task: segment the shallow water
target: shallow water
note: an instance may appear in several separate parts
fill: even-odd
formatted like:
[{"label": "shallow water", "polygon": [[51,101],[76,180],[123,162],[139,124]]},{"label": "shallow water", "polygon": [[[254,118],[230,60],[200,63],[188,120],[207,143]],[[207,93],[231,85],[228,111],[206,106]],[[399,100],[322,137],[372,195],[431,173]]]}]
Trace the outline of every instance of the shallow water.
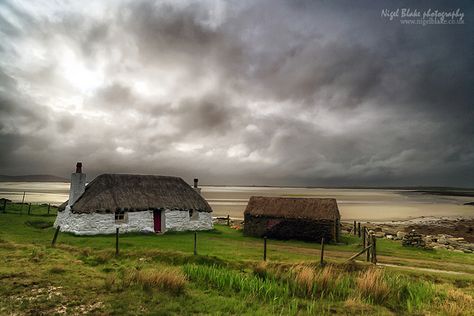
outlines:
[{"label": "shallow water", "polygon": [[[340,211],[343,220],[362,220],[377,221],[403,219],[424,216],[474,216],[474,206],[463,205],[464,203],[474,201],[473,197],[457,197],[430,195],[411,192],[407,190],[361,189],[341,189],[278,187],[262,187],[202,186],[202,193],[213,209],[215,216],[230,216],[236,218],[242,218],[249,197],[253,195],[268,196],[297,197],[327,197],[336,198]],[[48,203],[59,204],[68,199],[69,183],[17,182],[0,182],[0,197],[5,197],[17,202],[21,202],[25,191],[25,202],[38,203]]]}]

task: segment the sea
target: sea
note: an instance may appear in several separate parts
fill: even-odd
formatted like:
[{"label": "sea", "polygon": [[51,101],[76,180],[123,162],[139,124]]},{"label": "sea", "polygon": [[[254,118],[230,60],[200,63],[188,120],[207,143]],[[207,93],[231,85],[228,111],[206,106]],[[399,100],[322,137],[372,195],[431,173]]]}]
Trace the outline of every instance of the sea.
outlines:
[{"label": "sea", "polygon": [[[201,186],[202,194],[212,208],[214,216],[228,216],[239,219],[243,218],[243,214],[250,196],[306,197],[335,198],[338,204],[342,220],[383,221],[400,220],[423,217],[474,217],[474,206],[463,204],[474,201],[474,197],[450,196],[443,196],[423,193],[410,190],[370,189],[322,188],[274,187],[242,186]],[[68,199],[69,183],[55,182],[0,182],[0,196],[16,202],[21,202],[39,204],[47,202],[57,206]]]}]

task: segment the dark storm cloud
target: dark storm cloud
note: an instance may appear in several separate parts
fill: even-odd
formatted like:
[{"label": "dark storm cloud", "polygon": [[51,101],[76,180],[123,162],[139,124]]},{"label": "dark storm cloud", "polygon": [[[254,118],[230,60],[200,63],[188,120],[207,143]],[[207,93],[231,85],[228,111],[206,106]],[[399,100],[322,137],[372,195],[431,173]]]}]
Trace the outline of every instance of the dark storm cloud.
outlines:
[{"label": "dark storm cloud", "polygon": [[74,128],[75,124],[73,117],[66,115],[67,116],[58,117],[56,123],[57,127],[57,131],[60,133],[66,133],[70,132]]},{"label": "dark storm cloud", "polygon": [[232,123],[239,115],[239,109],[230,105],[230,98],[224,94],[222,95],[207,95],[197,100],[184,100],[178,105],[177,109],[171,112],[172,116],[177,118],[176,124],[181,127],[181,130],[191,133],[197,133],[195,132],[210,134],[216,133],[225,134],[228,130],[232,130]]},{"label": "dark storm cloud", "polygon": [[48,111],[46,107],[36,104],[29,98],[21,93],[17,88],[17,84],[15,79],[8,75],[0,68],[0,122],[2,125],[2,130],[8,129],[18,131],[33,129],[40,129],[45,127],[48,121],[47,115]]},{"label": "dark storm cloud", "polygon": [[83,50],[84,54],[89,55],[93,53],[95,49],[100,49],[101,44],[106,40],[109,34],[109,26],[103,22],[97,22],[89,27],[85,34],[85,35],[81,42],[81,46]]},{"label": "dark storm cloud", "polygon": [[[37,104],[30,98],[24,95],[18,90],[18,86],[16,80],[7,74],[0,67],[0,145],[2,149],[0,157],[0,164],[4,170],[10,170],[14,173],[22,172],[26,166],[41,167],[49,162],[45,160],[41,163],[37,164],[34,157],[33,152],[40,152],[47,149],[50,143],[50,138],[43,133],[47,128],[50,121],[48,116],[50,112],[48,108]],[[27,156],[23,154],[26,148],[28,152]]]},{"label": "dark storm cloud", "polygon": [[132,92],[130,88],[120,83],[115,82],[110,85],[102,88],[97,91],[96,96],[97,99],[92,102],[98,103],[103,106],[108,107],[112,110],[122,110],[124,107],[131,106],[134,100],[132,94]]},{"label": "dark storm cloud", "polygon": [[191,86],[192,81],[205,75],[207,71],[212,70],[215,74],[227,76],[226,80],[233,80],[244,68],[249,60],[244,60],[246,44],[242,43],[238,28],[225,24],[213,26],[210,8],[198,3],[181,5],[176,7],[171,4],[165,4],[154,2],[139,1],[132,4],[125,10],[120,11],[117,23],[133,37],[134,44],[137,46],[141,60],[144,64],[161,67],[165,69],[180,65],[186,67]]},{"label": "dark storm cloud", "polygon": [[[358,7],[347,1],[270,1],[225,3],[187,2],[123,1],[85,4],[81,7],[21,8],[8,3],[0,16],[1,38],[10,41],[1,52],[2,67],[9,70],[0,74],[1,119],[1,140],[10,150],[2,155],[0,173],[42,172],[65,174],[75,160],[84,160],[91,175],[103,172],[129,172],[174,174],[187,177],[202,173],[209,183],[237,182],[277,184],[338,185],[473,185],[474,150],[473,77],[471,3],[460,1],[451,4],[419,2],[416,9],[461,9],[465,14],[465,25],[404,25],[381,17],[381,10],[416,6],[411,2],[358,2]],[[61,154],[48,161],[46,149]]]}]

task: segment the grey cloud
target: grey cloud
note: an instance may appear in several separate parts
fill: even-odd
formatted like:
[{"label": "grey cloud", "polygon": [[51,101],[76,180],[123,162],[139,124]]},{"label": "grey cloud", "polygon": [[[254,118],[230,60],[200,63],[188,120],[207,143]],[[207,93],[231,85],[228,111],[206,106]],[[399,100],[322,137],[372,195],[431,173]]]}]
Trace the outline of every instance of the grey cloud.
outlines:
[{"label": "grey cloud", "polygon": [[213,96],[206,96],[197,100],[183,100],[178,106],[176,110],[171,111],[172,115],[177,119],[177,123],[181,128],[182,130],[187,131],[192,134],[196,133],[217,133],[224,134],[229,130],[233,129],[232,123],[239,114],[239,110],[230,104],[229,105],[230,99],[225,95]]},{"label": "grey cloud", "polygon": [[130,88],[118,82],[115,82],[110,85],[102,88],[96,93],[96,100],[92,100],[92,103],[98,103],[113,110],[119,110],[125,107],[133,105],[134,99],[133,94]]},{"label": "grey cloud", "polygon": [[17,84],[15,79],[8,75],[0,68],[0,111],[1,115],[0,120],[2,124],[2,130],[6,128],[19,131],[25,130],[40,129],[45,127],[48,121],[48,109],[43,106],[37,104],[28,97],[19,92],[17,88]]},{"label": "grey cloud", "polygon": [[109,26],[103,22],[97,22],[92,25],[85,33],[85,35],[81,42],[81,46],[85,55],[89,55],[93,53],[95,49],[100,49],[101,45],[107,38],[109,34]]},{"label": "grey cloud", "polygon": [[60,133],[67,133],[73,130],[73,129],[75,125],[75,121],[73,117],[69,115],[64,115],[66,116],[58,117],[58,118],[56,122],[57,127],[57,131]]}]

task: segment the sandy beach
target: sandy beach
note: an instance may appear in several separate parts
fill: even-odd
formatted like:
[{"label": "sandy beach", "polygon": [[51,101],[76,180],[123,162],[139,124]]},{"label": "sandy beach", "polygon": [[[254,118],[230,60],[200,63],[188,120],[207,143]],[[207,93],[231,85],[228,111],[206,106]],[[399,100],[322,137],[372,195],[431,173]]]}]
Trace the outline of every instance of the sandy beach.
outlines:
[{"label": "sandy beach", "polygon": [[[405,190],[373,189],[319,188],[275,187],[233,186],[202,186],[202,194],[211,206],[214,212],[214,216],[230,216],[237,219],[243,219],[243,213],[250,196],[308,197],[336,198],[343,221],[376,221],[380,222],[405,220],[410,219],[415,221],[421,218],[425,221],[430,217],[441,218],[445,217],[454,218],[460,217],[469,218],[474,216],[474,206],[464,204],[474,201],[474,196],[453,196],[434,194],[427,194],[421,191]],[[21,202],[25,191],[25,202],[38,203],[50,203],[58,205],[68,199],[69,183],[41,182],[0,182],[0,197],[5,197],[17,202]]]}]

